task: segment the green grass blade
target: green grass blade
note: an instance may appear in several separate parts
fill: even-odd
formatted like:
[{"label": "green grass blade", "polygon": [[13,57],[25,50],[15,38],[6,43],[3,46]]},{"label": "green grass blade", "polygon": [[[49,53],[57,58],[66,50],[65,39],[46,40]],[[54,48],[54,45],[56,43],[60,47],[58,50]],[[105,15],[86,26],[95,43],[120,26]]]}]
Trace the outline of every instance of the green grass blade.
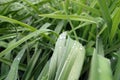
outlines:
[{"label": "green grass blade", "polygon": [[6,48],[8,46],[7,42],[3,41],[0,41],[0,47],[2,47]]},{"label": "green grass blade", "polygon": [[55,14],[41,14],[38,16],[51,18],[60,19],[67,20],[68,19],[76,21],[83,21],[93,23],[97,23],[96,19],[95,19],[91,17],[84,16],[74,15],[69,15],[65,16],[67,15]]},{"label": "green grass blade", "polygon": [[[78,50],[75,50],[75,48],[74,48],[73,52],[74,50],[74,53],[72,54],[77,55],[73,65],[69,74],[68,79],[69,80],[75,80],[79,79],[80,74],[83,66],[82,66],[84,61],[85,55],[85,50],[83,46],[78,42],[75,41],[75,43],[73,43],[78,45],[75,45]],[[78,54],[74,54],[75,52],[76,51],[76,53]],[[72,49],[74,46],[73,44],[73,46]],[[71,56],[72,56],[72,55],[71,54]],[[68,55],[68,57],[69,57],[69,56]],[[70,66],[69,65],[69,67],[70,67]]]},{"label": "green grass blade", "polygon": [[85,51],[83,46],[79,43],[75,41],[73,41],[73,45],[71,47],[70,53],[68,53],[68,56],[65,61],[62,69],[60,74],[58,78],[58,80],[78,80],[79,78],[82,67],[84,61]]},{"label": "green grass blade", "polygon": [[56,73],[55,80],[58,80],[59,77],[64,64],[66,59],[67,59],[67,58],[70,52],[71,48],[71,47],[73,44],[73,40],[71,39],[70,38],[69,36],[68,39],[66,41],[66,46],[68,47],[65,47],[65,44],[63,50],[65,52],[60,54],[64,57],[61,57],[60,61],[59,59],[59,65]]},{"label": "green grass blade", "polygon": [[90,73],[89,80],[97,80],[95,79],[100,80],[112,80],[112,74],[110,65],[110,61],[106,58],[100,55],[96,54],[95,50],[93,56],[92,60]]},{"label": "green grass blade", "polygon": [[64,47],[66,39],[66,34],[68,33],[65,32],[61,34],[58,39],[56,43],[54,52],[52,57],[50,61],[49,73],[48,78],[50,80],[54,79],[56,71],[57,71],[57,68],[60,64],[61,57],[63,57],[63,54],[62,54],[64,50],[65,46]]},{"label": "green grass blade", "polygon": [[111,66],[110,65],[110,61],[106,58],[100,55],[98,55],[99,66],[98,70],[99,74],[99,80],[113,80],[112,75]]},{"label": "green grass blade", "polygon": [[104,52],[102,40],[99,38],[98,41],[98,43],[96,42],[97,49],[97,53],[102,56],[104,56]]},{"label": "green grass blade", "polygon": [[[10,66],[12,65],[12,61],[1,57],[0,60],[0,62],[4,63]],[[20,64],[19,66],[19,70],[24,71],[26,70],[26,65]]]},{"label": "green grass blade", "polygon": [[31,2],[26,0],[22,0],[22,1],[27,3],[31,8],[33,8],[36,13],[40,13],[40,12],[36,6]]},{"label": "green grass blade", "polygon": [[35,31],[37,29],[29,25],[24,23],[17,20],[13,19],[0,15],[0,20],[5,21],[12,23],[18,24],[26,28],[31,31]]},{"label": "green grass blade", "polygon": [[9,34],[1,36],[0,35],[0,40],[3,40],[16,37],[16,33],[12,33],[14,34]]},{"label": "green grass blade", "polygon": [[120,17],[120,9],[119,7],[113,17],[113,21],[112,28],[110,34],[110,42],[112,42],[114,37],[115,37],[115,35],[118,29],[118,27],[120,23],[120,18],[117,17]]},{"label": "green grass blade", "polygon": [[114,80],[120,80],[120,51],[117,52],[118,58],[118,59],[115,71],[114,76]]},{"label": "green grass blade", "polygon": [[95,15],[100,15],[100,11],[96,9],[86,5],[77,1],[71,1],[74,3],[78,5],[84,9],[90,11],[92,13],[97,14]]},{"label": "green grass blade", "polygon": [[98,58],[96,52],[96,50],[94,50],[94,51],[91,62],[91,66],[90,71],[89,80],[94,80],[98,79],[99,80],[98,75],[99,77],[98,73],[98,69],[97,71],[98,65]]},{"label": "green grass blade", "polygon": [[26,48],[23,48],[18,54],[14,60],[11,66],[11,68],[5,80],[17,80],[17,75],[18,77],[17,73],[18,75],[18,67],[21,59],[24,53]]},{"label": "green grass blade", "polygon": [[[1,74],[4,74],[8,73],[9,69],[9,66],[3,63],[1,66]],[[10,53],[11,53],[11,49],[7,54],[5,54],[4,58],[9,60],[11,56]],[[15,43],[15,40],[11,40],[13,41],[9,42],[8,47],[10,47],[10,45]]]},{"label": "green grass blade", "polygon": [[[85,50],[84,48],[79,42],[75,41],[70,38],[67,39],[69,40],[67,40],[66,39],[66,34],[65,32],[61,34],[56,43],[55,50],[52,57],[50,61],[50,65],[48,75],[48,80],[68,80],[66,79],[70,80],[73,79],[71,80],[75,80],[79,78],[82,67],[84,60],[85,54]],[[67,45],[66,47],[65,42]],[[66,41],[68,41],[67,44]]]},{"label": "green grass blade", "polygon": [[109,27],[111,27],[112,23],[112,21],[108,7],[107,2],[106,4],[106,0],[98,0],[98,4],[99,4],[102,15],[108,26]]},{"label": "green grass blade", "polygon": [[[33,76],[32,72],[38,59],[41,52],[41,50],[38,50],[37,52],[36,50],[30,61],[25,72],[23,77],[22,80],[28,80]],[[36,48],[37,48],[37,47],[36,46]]]},{"label": "green grass blade", "polygon": [[38,77],[37,80],[48,80],[48,76],[49,66],[50,61],[48,61],[44,67],[42,71]]},{"label": "green grass blade", "polygon": [[12,50],[27,40],[35,36],[41,35],[40,34],[50,30],[46,29],[41,30],[43,29],[41,29],[39,30],[37,30],[24,37],[18,41],[13,44],[10,44],[12,45],[1,52],[0,53],[0,57],[1,57],[7,53],[8,51]]}]

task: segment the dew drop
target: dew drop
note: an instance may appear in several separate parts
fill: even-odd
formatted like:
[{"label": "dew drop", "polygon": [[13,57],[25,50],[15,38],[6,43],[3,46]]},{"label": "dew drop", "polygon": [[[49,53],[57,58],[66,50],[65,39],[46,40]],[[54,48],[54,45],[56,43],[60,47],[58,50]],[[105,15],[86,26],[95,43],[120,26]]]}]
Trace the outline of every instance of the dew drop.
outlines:
[{"label": "dew drop", "polygon": [[116,58],[114,57],[112,57],[112,60],[116,60]]},{"label": "dew drop", "polygon": [[20,59],[21,58],[17,58],[18,62]]},{"label": "dew drop", "polygon": [[59,38],[60,39],[62,40],[66,38],[66,32],[65,32],[61,34]]}]

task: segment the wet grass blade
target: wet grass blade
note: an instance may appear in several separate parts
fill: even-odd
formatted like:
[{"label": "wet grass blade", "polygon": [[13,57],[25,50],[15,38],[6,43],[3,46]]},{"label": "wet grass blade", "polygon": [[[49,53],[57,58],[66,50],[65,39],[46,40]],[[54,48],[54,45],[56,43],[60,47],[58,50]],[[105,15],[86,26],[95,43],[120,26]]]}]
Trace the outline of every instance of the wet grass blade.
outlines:
[{"label": "wet grass blade", "polygon": [[94,51],[92,59],[90,73],[89,80],[97,80],[95,79],[100,80],[112,80],[112,73],[110,65],[110,61],[106,58],[96,53],[96,51]]},{"label": "wet grass blade", "polygon": [[26,48],[23,48],[18,54],[14,60],[11,66],[11,68],[5,80],[17,80],[18,74],[18,67],[21,59],[24,53]]},{"label": "wet grass blade", "polygon": [[18,24],[26,28],[31,31],[35,31],[37,29],[29,25],[24,23],[17,20],[13,19],[0,15],[0,20],[5,21],[12,23]]},{"label": "wet grass blade", "polygon": [[61,54],[65,52],[64,51],[65,46],[63,45],[65,45],[66,37],[67,33],[65,32],[61,34],[58,39],[56,43],[54,52],[52,57],[50,61],[50,63],[48,75],[48,80],[50,80],[54,79],[56,71],[57,71],[57,68],[60,64],[61,57],[63,57],[63,54]]},{"label": "wet grass blade", "polygon": [[46,29],[40,30],[42,29],[38,30],[37,30],[29,34],[18,41],[13,44],[12,45],[1,52],[0,53],[0,57],[1,57],[7,53],[8,51],[12,50],[17,47],[24,42],[29,39],[35,36],[41,35],[40,34],[50,30]]},{"label": "wet grass blade", "polygon": [[75,41],[74,42],[71,49],[70,53],[68,55],[67,59],[66,59],[60,74],[58,78],[58,80],[67,80],[65,79],[70,80],[78,80],[82,69],[83,61],[84,63],[85,52],[84,47],[79,43]]},{"label": "wet grass blade", "polygon": [[83,46],[78,42],[73,40],[69,37],[70,38],[66,39],[66,32],[65,32],[61,34],[58,39],[56,43],[55,49],[53,54],[50,60],[48,75],[48,80],[68,80],[66,79],[70,80],[73,79],[71,80],[77,79],[79,78],[81,71],[84,60],[85,54],[85,50]]}]

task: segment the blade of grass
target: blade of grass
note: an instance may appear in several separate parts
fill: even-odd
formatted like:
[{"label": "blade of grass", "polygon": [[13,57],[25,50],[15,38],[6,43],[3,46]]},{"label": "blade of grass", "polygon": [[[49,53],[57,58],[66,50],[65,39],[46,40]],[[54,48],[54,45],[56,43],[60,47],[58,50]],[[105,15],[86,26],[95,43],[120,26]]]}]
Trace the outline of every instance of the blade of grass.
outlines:
[{"label": "blade of grass", "polygon": [[64,47],[66,39],[66,37],[67,33],[65,32],[61,34],[58,39],[56,43],[54,52],[50,62],[49,73],[48,71],[49,76],[48,74],[48,80],[50,80],[54,79],[56,71],[57,71],[57,67],[61,64],[58,64],[61,62],[58,62],[62,59],[60,58],[63,57],[63,54],[60,54],[64,52]]},{"label": "blade of grass", "polygon": [[22,22],[18,21],[14,19],[13,19],[0,15],[0,20],[5,21],[12,23],[15,23],[20,25],[26,28],[31,31],[35,31],[37,29],[29,25]]},{"label": "blade of grass", "polygon": [[5,80],[17,80],[17,75],[18,77],[17,73],[18,75],[18,67],[21,59],[26,49],[25,46],[18,54],[15,58],[11,66],[11,68]]},{"label": "blade of grass", "polygon": [[[9,69],[9,66],[3,63],[2,62],[1,69],[1,74],[5,74],[8,73]],[[10,53],[11,53],[11,49],[7,54],[5,54],[4,58],[9,60],[11,56]],[[10,47],[10,45],[15,43],[17,41],[15,40],[11,40],[13,41],[9,42],[8,47]]]},{"label": "blade of grass", "polygon": [[120,23],[120,18],[118,18],[120,15],[120,8],[118,8],[117,12],[114,14],[113,19],[113,23],[112,28],[110,34],[110,42],[112,42],[114,37],[115,37],[115,35],[117,31],[118,27]]},{"label": "blade of grass", "polygon": [[[69,0],[66,0],[65,4],[63,4],[65,13],[67,18],[67,20],[69,23],[72,29],[74,29],[74,27],[69,17],[68,18],[69,11],[68,9],[69,5]],[[76,40],[78,41],[78,37],[77,36],[76,31],[73,31],[74,35]]]},{"label": "blade of grass", "polygon": [[39,30],[37,30],[24,37],[18,41],[13,44],[10,44],[12,45],[1,52],[0,53],[0,57],[1,57],[7,53],[8,51],[12,50],[27,40],[35,36],[37,36],[41,34],[42,33],[43,33],[47,31],[51,31],[47,29],[42,29],[44,30],[41,29]]},{"label": "blade of grass", "polygon": [[27,3],[32,9],[33,7],[33,9],[36,13],[40,13],[40,12],[36,6],[29,1],[27,0],[22,0],[22,1]]},{"label": "blade of grass", "polygon": [[66,79],[70,80],[73,79],[71,80],[75,80],[79,79],[79,78],[81,71],[84,60],[85,52],[84,48],[81,44],[76,41],[73,41],[73,46],[72,44],[71,49],[69,53],[68,52],[68,56],[65,61],[62,69],[59,75],[58,80],[68,80]]},{"label": "blade of grass", "polygon": [[38,77],[37,80],[48,80],[48,76],[49,66],[50,61],[48,61],[44,67],[42,71]]},{"label": "blade of grass", "polygon": [[4,41],[0,41],[0,47],[2,47],[6,48],[8,45],[8,43]]},{"label": "blade of grass", "polygon": [[97,71],[98,65],[98,58],[96,52],[96,50],[94,50],[94,51],[91,62],[91,66],[90,71],[89,80],[94,80],[99,79],[98,76],[99,76],[98,73],[98,69]]},{"label": "blade of grass", "polygon": [[95,14],[100,15],[100,11],[96,9],[86,5],[77,1],[70,1],[78,5],[80,6],[78,7],[81,7],[86,10],[90,11],[90,12]]},{"label": "blade of grass", "polygon": [[99,66],[98,70],[99,74],[99,80],[113,80],[112,75],[111,66],[110,65],[110,61],[104,57],[100,55],[98,55]]},{"label": "blade of grass", "polygon": [[116,52],[118,53],[117,56],[118,54],[118,59],[115,71],[114,76],[114,80],[120,80],[120,51]]},{"label": "blade of grass", "polygon": [[102,15],[106,22],[109,28],[110,27],[111,29],[112,21],[108,7],[106,3],[106,0],[97,0],[100,7],[100,8]]},{"label": "blade of grass", "polygon": [[85,25],[90,25],[92,23],[87,22],[82,24],[81,24],[69,31],[69,33],[70,33],[76,30],[81,28],[82,27],[87,26]]},{"label": "blade of grass", "polygon": [[41,49],[37,51],[37,47],[39,46],[36,46],[35,50],[36,48],[35,52],[30,61],[24,74],[22,80],[28,80],[32,77],[32,73],[33,69],[34,68],[37,61],[41,52]]},{"label": "blade of grass", "polygon": [[[0,60],[0,62],[2,62],[10,66],[12,65],[12,61],[1,57]],[[19,70],[24,71],[26,70],[26,65],[20,64],[19,66]]]},{"label": "blade of grass", "polygon": [[94,51],[91,65],[90,73],[89,80],[97,80],[95,79],[100,80],[112,80],[112,73],[110,65],[110,61],[104,57],[96,53],[96,51]]},{"label": "blade of grass", "polygon": [[71,20],[79,21],[83,21],[93,23],[97,23],[97,22],[94,18],[90,17],[83,16],[75,15],[69,15],[65,16],[67,15],[55,14],[41,14],[38,16],[45,17],[58,19],[62,19],[67,20],[69,16],[70,21]]}]

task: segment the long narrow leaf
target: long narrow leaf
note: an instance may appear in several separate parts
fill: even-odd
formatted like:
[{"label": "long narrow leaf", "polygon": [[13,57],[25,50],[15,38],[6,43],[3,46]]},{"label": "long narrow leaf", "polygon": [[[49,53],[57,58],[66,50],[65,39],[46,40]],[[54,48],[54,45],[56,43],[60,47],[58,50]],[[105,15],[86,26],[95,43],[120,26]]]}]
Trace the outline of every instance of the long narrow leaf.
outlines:
[{"label": "long narrow leaf", "polygon": [[96,19],[94,19],[91,17],[84,16],[72,15],[67,15],[66,17],[66,15],[52,14],[40,14],[39,16],[45,17],[58,19],[62,19],[67,20],[69,18],[71,20],[80,21],[84,21],[92,23],[97,23]]},{"label": "long narrow leaf", "polygon": [[39,30],[34,31],[36,32],[31,33],[28,35],[24,37],[20,40],[16,42],[9,47],[4,50],[0,53],[0,57],[1,57],[6,54],[9,50],[11,50],[15,48],[27,40],[35,36],[41,35],[39,34],[42,33],[50,30],[44,29],[43,30],[41,29]]},{"label": "long narrow leaf", "polygon": [[11,68],[5,80],[17,80],[17,75],[18,77],[17,73],[18,75],[18,67],[21,59],[24,53],[26,48],[23,48],[18,54],[14,60],[11,66]]},{"label": "long narrow leaf", "polygon": [[35,31],[37,29],[29,25],[24,23],[17,20],[13,19],[0,15],[0,20],[5,21],[12,23],[18,24],[26,28],[31,31]]}]

